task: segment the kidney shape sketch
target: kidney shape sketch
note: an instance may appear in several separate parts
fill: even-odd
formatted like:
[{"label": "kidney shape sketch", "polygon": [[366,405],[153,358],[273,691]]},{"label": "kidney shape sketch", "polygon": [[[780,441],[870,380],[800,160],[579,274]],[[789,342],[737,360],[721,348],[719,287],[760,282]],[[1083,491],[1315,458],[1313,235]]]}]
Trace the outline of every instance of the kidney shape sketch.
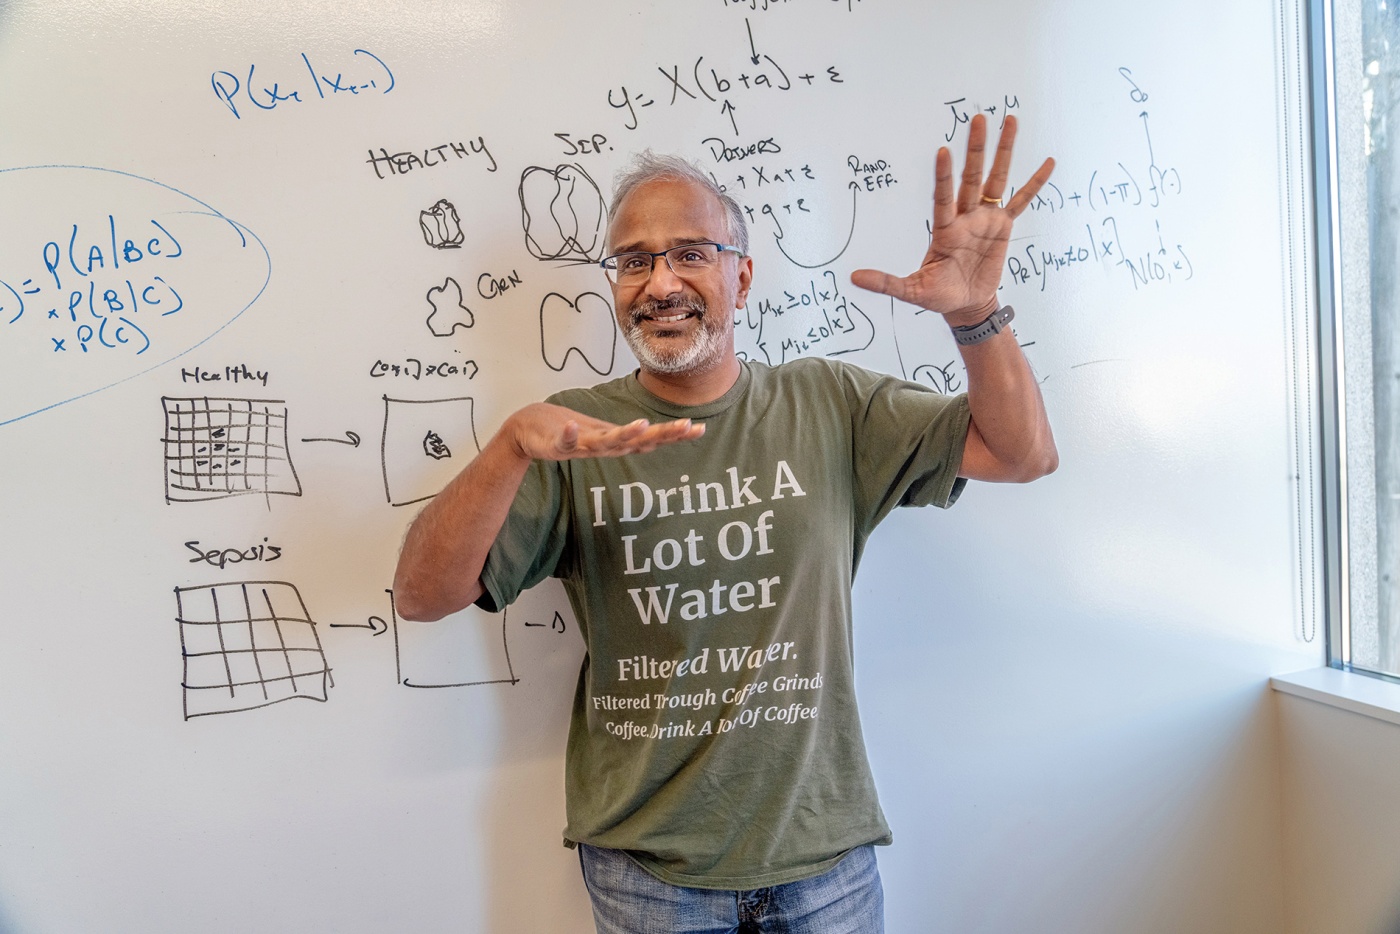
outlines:
[{"label": "kidney shape sketch", "polygon": [[155,180],[116,170],[82,166],[50,165],[0,170],[0,370],[0,427],[90,395],[161,366],[201,345],[235,320],[263,294],[271,275],[271,258],[264,244],[252,231],[202,200]]}]

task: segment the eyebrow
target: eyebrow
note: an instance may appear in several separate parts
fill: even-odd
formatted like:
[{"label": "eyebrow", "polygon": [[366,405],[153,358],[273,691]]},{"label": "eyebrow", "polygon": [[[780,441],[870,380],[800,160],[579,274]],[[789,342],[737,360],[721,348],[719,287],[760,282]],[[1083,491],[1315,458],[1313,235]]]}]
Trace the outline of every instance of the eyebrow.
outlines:
[{"label": "eyebrow", "polygon": [[[709,243],[714,242],[723,243],[723,241],[713,239],[706,235],[685,235],[671,238],[663,249],[668,250],[678,246],[696,243]],[[640,252],[651,252],[642,249],[644,245],[640,240],[627,243],[616,245],[611,248],[611,253]]]}]

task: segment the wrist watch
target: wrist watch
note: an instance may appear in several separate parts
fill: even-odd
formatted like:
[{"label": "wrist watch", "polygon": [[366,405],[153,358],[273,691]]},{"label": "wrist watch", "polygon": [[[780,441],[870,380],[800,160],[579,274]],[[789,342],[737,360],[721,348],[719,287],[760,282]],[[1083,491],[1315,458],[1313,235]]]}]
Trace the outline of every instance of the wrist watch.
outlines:
[{"label": "wrist watch", "polygon": [[951,328],[952,332],[958,345],[963,346],[979,343],[992,337],[1001,332],[1014,317],[1014,309],[1008,305],[1003,305],[978,324]]}]

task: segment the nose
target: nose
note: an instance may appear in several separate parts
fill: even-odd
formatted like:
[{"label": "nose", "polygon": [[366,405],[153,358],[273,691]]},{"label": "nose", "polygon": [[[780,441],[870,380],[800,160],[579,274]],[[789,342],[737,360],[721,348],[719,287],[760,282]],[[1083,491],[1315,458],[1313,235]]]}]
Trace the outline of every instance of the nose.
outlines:
[{"label": "nose", "polygon": [[662,256],[654,257],[652,270],[646,284],[646,293],[651,297],[659,299],[667,298],[680,292],[683,288],[682,281],[675,273],[666,257]]}]

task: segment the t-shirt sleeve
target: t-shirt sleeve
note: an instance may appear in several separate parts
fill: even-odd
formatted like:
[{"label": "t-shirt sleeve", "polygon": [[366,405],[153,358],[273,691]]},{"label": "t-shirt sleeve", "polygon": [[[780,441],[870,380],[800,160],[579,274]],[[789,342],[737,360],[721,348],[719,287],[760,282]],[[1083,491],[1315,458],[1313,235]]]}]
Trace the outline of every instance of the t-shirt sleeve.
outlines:
[{"label": "t-shirt sleeve", "polygon": [[484,592],[475,605],[489,612],[500,612],[523,592],[557,571],[565,557],[569,536],[569,513],[565,500],[565,488],[560,465],[554,462],[535,460],[522,480],[502,529],[489,552],[481,574]]},{"label": "t-shirt sleeve", "polygon": [[967,481],[958,477],[970,416],[966,395],[946,396],[921,385],[854,368],[844,373],[845,389],[851,409],[857,519],[870,530],[896,506],[952,505]]}]

